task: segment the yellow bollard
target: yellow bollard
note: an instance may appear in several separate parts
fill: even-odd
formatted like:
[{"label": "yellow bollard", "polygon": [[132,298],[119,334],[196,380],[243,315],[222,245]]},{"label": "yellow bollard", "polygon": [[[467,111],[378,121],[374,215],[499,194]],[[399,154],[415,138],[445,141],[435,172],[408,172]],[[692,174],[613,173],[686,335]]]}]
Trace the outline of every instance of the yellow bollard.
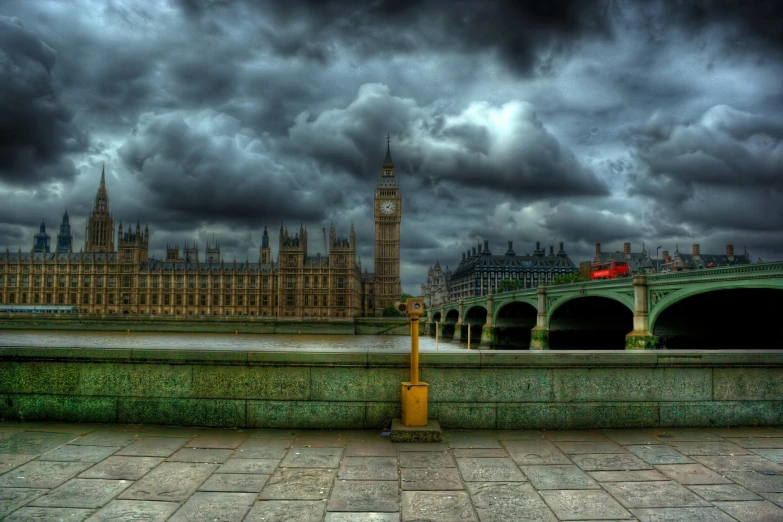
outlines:
[{"label": "yellow bollard", "polygon": [[436,350],[438,350],[439,328],[437,327],[439,326],[439,322],[435,322],[436,330]]},{"label": "yellow bollard", "polygon": [[470,339],[471,335],[470,324],[467,324],[468,333],[467,337],[468,349],[470,349]]},{"label": "yellow bollard", "polygon": [[418,340],[419,326],[418,321],[419,315],[423,309],[423,299],[409,298],[405,304],[400,304],[398,309],[402,311],[408,311],[410,319],[411,345],[411,376],[410,381],[401,383],[401,397],[402,423],[407,427],[424,426],[428,425],[428,383],[419,382],[419,349]]}]

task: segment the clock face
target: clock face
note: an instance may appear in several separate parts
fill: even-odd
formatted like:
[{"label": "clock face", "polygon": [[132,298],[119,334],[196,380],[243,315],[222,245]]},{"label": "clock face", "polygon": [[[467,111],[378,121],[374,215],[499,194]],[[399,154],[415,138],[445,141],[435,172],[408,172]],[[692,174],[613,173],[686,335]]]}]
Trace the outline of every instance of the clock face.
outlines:
[{"label": "clock face", "polygon": [[382,202],[380,207],[381,211],[385,214],[389,214],[393,213],[395,209],[395,205],[394,202],[390,201],[387,200]]}]

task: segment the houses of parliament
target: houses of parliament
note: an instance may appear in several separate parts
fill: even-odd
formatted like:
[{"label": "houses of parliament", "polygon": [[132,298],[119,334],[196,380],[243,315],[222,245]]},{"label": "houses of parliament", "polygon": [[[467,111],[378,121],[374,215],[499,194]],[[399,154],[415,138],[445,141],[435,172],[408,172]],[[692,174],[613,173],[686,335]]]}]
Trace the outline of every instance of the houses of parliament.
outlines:
[{"label": "houses of parliament", "polygon": [[200,257],[197,246],[167,247],[165,259],[149,258],[150,231],[147,227],[115,225],[111,214],[104,170],[87,224],[83,249],[75,252],[68,213],[64,214],[53,253],[43,222],[34,239],[32,250],[0,253],[0,305],[73,306],[81,313],[106,314],[241,315],[310,319],[376,316],[400,298],[400,227],[402,211],[400,187],[396,178],[387,136],[387,150],[374,196],[375,244],[375,273],[362,272],[361,262],[357,260],[356,236],[352,225],[347,236],[339,236],[331,225],[327,252],[310,255],[308,251],[308,230],[302,226],[292,232],[280,225],[276,261],[273,256],[268,229],[264,228],[257,262],[223,262],[218,244],[207,243],[204,258]]}]

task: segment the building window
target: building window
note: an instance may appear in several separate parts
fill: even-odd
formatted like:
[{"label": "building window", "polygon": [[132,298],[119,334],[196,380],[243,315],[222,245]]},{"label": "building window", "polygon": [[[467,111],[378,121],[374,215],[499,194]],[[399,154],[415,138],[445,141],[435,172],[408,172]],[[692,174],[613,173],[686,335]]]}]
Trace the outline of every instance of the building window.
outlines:
[{"label": "building window", "polygon": [[153,294],[152,297],[152,303],[153,305],[157,305],[158,303],[158,294]]},{"label": "building window", "polygon": [[123,276],[123,288],[131,288],[131,277],[129,276]]},{"label": "building window", "polygon": [[262,298],[262,306],[268,306],[268,297],[267,295],[263,295]]},{"label": "building window", "polygon": [[47,293],[45,296],[46,305],[47,304],[52,304],[53,300],[53,296],[51,293]]},{"label": "building window", "polygon": [[218,297],[217,295],[213,295],[212,298],[212,305],[214,306],[218,306],[219,302],[218,301]]},{"label": "building window", "polygon": [[249,282],[251,290],[256,288],[256,276],[250,276],[250,282]]},{"label": "building window", "polygon": [[146,303],[146,296],[145,294],[141,294],[139,297],[139,301],[141,305],[145,305]]},{"label": "building window", "polygon": [[9,287],[16,287],[17,281],[17,277],[15,276],[10,276],[9,281]]},{"label": "building window", "polygon": [[10,293],[9,296],[9,304],[14,304],[15,302],[15,293]]},{"label": "building window", "polygon": [[213,286],[212,284],[213,289],[219,289],[220,284],[219,283],[219,276],[213,276]]},{"label": "building window", "polygon": [[147,277],[145,276],[140,276],[139,279],[139,287],[142,288],[146,288],[147,286]]},{"label": "building window", "polygon": [[337,307],[344,307],[345,305],[345,296],[343,295],[337,295]]},{"label": "building window", "polygon": [[231,278],[230,276],[226,276],[224,279],[224,288],[226,289],[230,289],[231,287]]},{"label": "building window", "polygon": [[194,295],[192,294],[188,294],[188,305],[194,305]]},{"label": "building window", "polygon": [[322,297],[322,306],[327,306],[327,297],[328,296],[324,295]]},{"label": "building window", "polygon": [[314,276],[313,279],[313,288],[316,289],[319,287],[319,278],[316,276]]},{"label": "building window", "polygon": [[231,304],[231,295],[225,295],[225,300],[224,298],[225,306],[230,306]]},{"label": "building window", "polygon": [[27,302],[27,293],[22,293],[21,296],[21,302],[22,304],[26,304]]},{"label": "building window", "polygon": [[[115,286],[115,278],[114,276],[110,276],[109,279],[109,288],[114,288]],[[110,303],[108,304],[112,304],[114,303]]]},{"label": "building window", "polygon": [[123,294],[123,304],[125,305],[129,305],[130,303],[130,294],[126,294]]},{"label": "building window", "polygon": [[40,287],[41,283],[41,278],[37,276],[35,277],[34,278],[34,287]]},{"label": "building window", "polygon": [[159,284],[159,276],[152,276],[151,279],[152,283],[152,287],[153,289],[157,289]]},{"label": "building window", "polygon": [[191,289],[195,289],[195,284],[196,286],[195,280],[195,276],[189,276],[188,279],[188,288]]},{"label": "building window", "polygon": [[83,304],[88,305],[89,305],[89,294],[85,293],[84,295],[83,293]]},{"label": "building window", "polygon": [[208,297],[204,294],[201,294],[200,297],[200,305],[205,306],[206,306],[206,297]]},{"label": "building window", "polygon": [[304,287],[305,289],[309,289],[310,285],[310,280],[309,276],[305,276],[304,279]]},{"label": "building window", "polygon": [[29,286],[29,277],[27,276],[23,276],[22,281],[22,287],[25,288]]},{"label": "building window", "polygon": [[345,287],[345,277],[343,276],[339,276],[337,282],[337,288],[340,289],[344,289]]},{"label": "building window", "polygon": [[310,296],[308,295],[304,295],[304,306],[306,307],[310,306]]},{"label": "building window", "polygon": [[206,277],[202,277],[201,280],[200,285],[201,289],[207,289],[208,285],[208,278]]},{"label": "building window", "polygon": [[163,288],[167,289],[171,288],[171,285],[170,276],[164,276],[163,279]]},{"label": "building window", "polygon": [[115,294],[111,293],[109,294],[108,295],[108,304],[110,305],[114,305],[115,303]]},{"label": "building window", "polygon": [[170,295],[168,294],[164,294],[164,305],[168,306],[169,304],[170,306]]},{"label": "building window", "polygon": [[250,306],[256,306],[256,297],[255,295],[251,295],[249,299],[250,302],[249,303]]},{"label": "building window", "polygon": [[176,288],[178,289],[182,289],[183,287],[183,277],[181,276],[176,276]]},{"label": "building window", "polygon": [[266,290],[269,288],[269,279],[268,277],[264,277],[263,280],[263,289]]},{"label": "building window", "polygon": [[286,297],[286,306],[294,306],[294,295],[292,294],[287,294]]},{"label": "building window", "polygon": [[35,293],[34,296],[34,304],[39,304],[40,302],[40,295],[37,293]]},{"label": "building window", "polygon": [[176,294],[176,304],[177,306],[181,306],[182,304],[182,294]]},{"label": "building window", "polygon": [[244,277],[240,276],[236,278],[237,282],[237,288],[242,289],[244,288]]},{"label": "building window", "polygon": [[286,278],[286,289],[293,289],[295,285],[295,276],[291,275],[287,275]]},{"label": "building window", "polygon": [[242,295],[238,295],[237,298],[237,305],[239,306],[243,306],[243,297]]}]

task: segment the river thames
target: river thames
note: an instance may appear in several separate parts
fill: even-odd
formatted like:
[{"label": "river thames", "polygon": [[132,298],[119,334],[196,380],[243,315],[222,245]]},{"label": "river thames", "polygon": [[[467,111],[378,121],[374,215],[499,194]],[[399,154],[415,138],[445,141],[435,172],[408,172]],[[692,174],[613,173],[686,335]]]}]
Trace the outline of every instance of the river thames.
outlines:
[{"label": "river thames", "polygon": [[[16,346],[62,348],[154,349],[168,349],[262,351],[291,350],[311,351],[360,350],[369,349],[393,352],[410,352],[411,340],[409,336],[371,335],[297,335],[275,334],[200,334],[145,332],[89,332],[67,331],[2,331],[0,335],[0,347]],[[467,344],[440,341],[437,350],[460,351],[467,349]],[[420,351],[436,351],[436,344],[433,338],[421,336],[419,340]],[[471,348],[478,348],[477,343],[471,343]]]}]

